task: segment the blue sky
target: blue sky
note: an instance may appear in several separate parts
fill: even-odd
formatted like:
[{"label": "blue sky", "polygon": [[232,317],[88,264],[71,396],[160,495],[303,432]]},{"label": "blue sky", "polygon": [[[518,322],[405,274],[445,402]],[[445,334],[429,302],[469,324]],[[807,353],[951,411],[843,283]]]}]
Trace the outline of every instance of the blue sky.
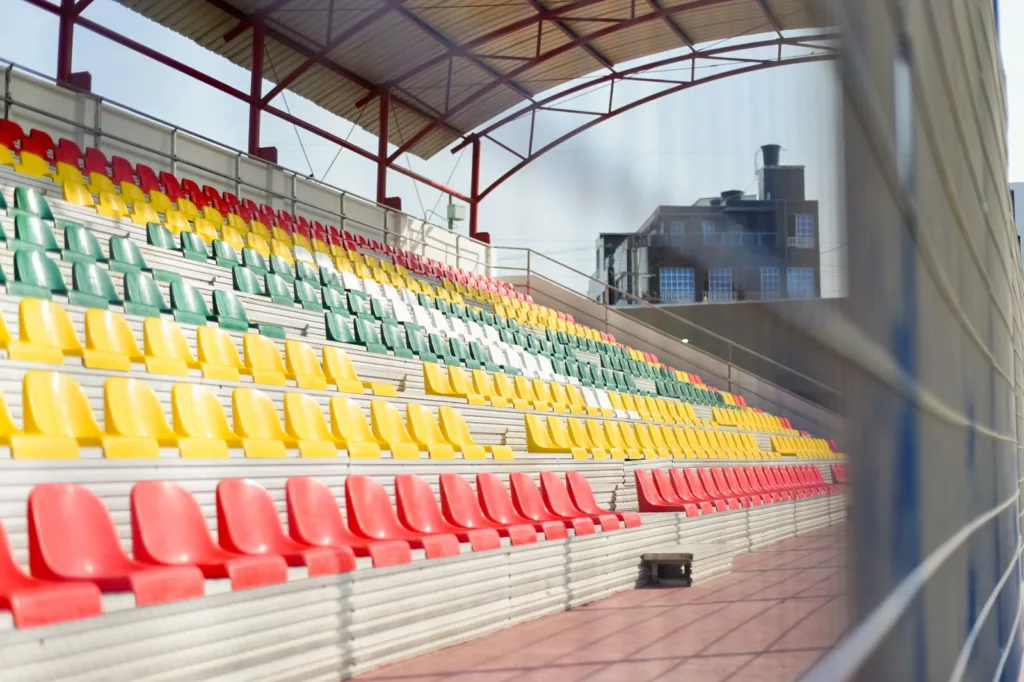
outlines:
[{"label": "blue sky", "polygon": [[[686,204],[729,188],[754,190],[755,152],[767,141],[783,145],[783,162],[807,165],[807,196],[821,200],[823,294],[836,295],[844,268],[844,239],[836,225],[839,179],[837,88],[831,63],[791,66],[716,82],[661,99],[597,126],[543,156],[496,190],[481,205],[481,228],[490,232],[495,246],[531,247],[588,274],[594,270],[594,242],[598,232],[634,230],[659,204]],[[75,68],[92,72],[94,92],[244,149],[246,110],[242,103],[80,28],[75,35]],[[334,161],[338,148],[272,117],[263,116],[262,144],[278,146],[284,166],[321,177],[338,186],[370,198],[375,194],[373,164],[345,151]],[[97,0],[86,11],[85,16],[197,67],[241,89],[248,89],[248,72],[109,0]],[[17,0],[4,0],[6,21],[0,25],[0,57],[51,74],[55,71],[56,18]],[[1010,179],[1024,180],[1024,122],[1013,124],[1024,115],[1024,41],[1006,39],[1024,28],[1024,2],[1011,1],[1000,7],[1010,120]],[[405,159],[415,171],[468,191],[470,157],[444,151],[427,161],[412,157]],[[402,197],[405,211],[420,217],[434,209],[443,213],[446,200],[436,191],[391,172],[388,192]],[[375,146],[373,137],[292,94],[286,101],[292,112],[368,148]],[[508,156],[484,154],[484,179],[501,174]],[[538,121],[538,138],[557,135],[560,123]],[[549,264],[548,273],[561,280],[583,281]],[[498,262],[515,264],[515,254],[503,253]]]}]

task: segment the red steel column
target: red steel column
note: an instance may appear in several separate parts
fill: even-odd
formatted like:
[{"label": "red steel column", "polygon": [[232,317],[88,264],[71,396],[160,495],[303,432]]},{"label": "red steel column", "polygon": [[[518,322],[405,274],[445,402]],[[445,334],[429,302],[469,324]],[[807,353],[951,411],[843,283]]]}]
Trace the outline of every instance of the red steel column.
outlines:
[{"label": "red steel column", "polygon": [[262,106],[261,100],[262,96],[263,65],[264,59],[264,31],[262,23],[253,23],[250,94],[249,107],[248,136],[248,153],[252,155],[258,155],[260,144],[260,129]]},{"label": "red steel column", "polygon": [[61,0],[59,15],[59,21],[57,55],[57,82],[65,83],[69,82],[73,67],[73,48],[74,28],[76,16],[75,5],[75,0]]},{"label": "red steel column", "polygon": [[377,177],[377,203],[384,203],[387,197],[387,181],[388,155],[390,96],[389,90],[383,89],[379,97],[380,102],[378,134]]},{"label": "red steel column", "polygon": [[472,143],[472,166],[469,214],[469,237],[476,238],[478,231],[479,177],[480,179],[480,137],[474,137]]}]

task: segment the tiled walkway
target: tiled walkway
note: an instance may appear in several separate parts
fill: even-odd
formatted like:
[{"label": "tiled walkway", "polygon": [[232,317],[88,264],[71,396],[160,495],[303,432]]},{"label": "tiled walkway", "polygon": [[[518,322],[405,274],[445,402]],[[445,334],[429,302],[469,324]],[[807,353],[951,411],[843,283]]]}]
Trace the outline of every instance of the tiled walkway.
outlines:
[{"label": "tiled walkway", "polygon": [[806,534],[736,559],[733,574],[693,588],[634,589],[588,605],[526,623],[468,642],[373,671],[357,679],[378,682],[584,682],[761,682],[794,680],[838,640],[846,625],[843,525]]}]

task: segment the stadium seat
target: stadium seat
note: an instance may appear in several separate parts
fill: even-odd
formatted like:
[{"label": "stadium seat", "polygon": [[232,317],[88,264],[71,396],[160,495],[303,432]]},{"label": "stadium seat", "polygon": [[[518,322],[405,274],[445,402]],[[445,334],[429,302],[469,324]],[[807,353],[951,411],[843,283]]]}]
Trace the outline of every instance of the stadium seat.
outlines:
[{"label": "stadium seat", "polygon": [[256,333],[246,333],[243,338],[244,373],[251,375],[254,382],[278,386],[285,386],[287,382],[286,377],[286,369],[279,350],[273,340]]},{"label": "stadium seat", "polygon": [[177,484],[163,481],[142,481],[135,484],[131,493],[132,552],[139,561],[162,566],[197,566],[207,579],[230,578],[232,589],[237,590],[282,583],[287,580],[287,565],[282,557],[273,555],[249,556],[227,551],[216,544],[211,536],[202,511],[194,497],[184,488]]},{"label": "stadium seat", "polygon": [[683,512],[690,516],[695,516],[699,513],[697,506],[690,504],[685,505],[679,501],[674,504],[665,500],[660,493],[650,470],[637,468],[634,472],[634,476],[637,490],[639,512]]},{"label": "stadium seat", "polygon": [[659,468],[650,470],[657,496],[667,504],[684,508],[689,516],[695,516],[699,510],[703,511],[702,506],[680,494],[677,487],[674,483],[669,470]]},{"label": "stadium seat", "polygon": [[[600,524],[604,531],[616,530],[620,528],[619,518],[613,513],[596,513],[586,512],[577,508],[573,501],[563,480],[554,473],[549,471],[545,471],[540,474],[542,501],[553,514],[565,518],[587,518],[596,524]],[[514,472],[512,481],[513,495],[522,494],[521,501],[531,497],[535,504],[536,486],[530,478],[521,472]]]},{"label": "stadium seat", "polygon": [[[698,505],[703,509],[702,503],[710,503],[718,511],[725,511],[733,507],[725,500],[713,495],[705,489],[699,470],[694,468],[686,468],[681,471],[687,487]],[[681,486],[676,485],[677,491],[681,490]]]},{"label": "stadium seat", "polygon": [[289,531],[292,538],[298,542],[316,547],[348,547],[358,556],[371,556],[375,568],[410,563],[412,556],[409,544],[403,540],[373,540],[354,534],[347,526],[336,501],[329,488],[320,482],[308,477],[291,477],[286,484],[286,499]]},{"label": "stadium seat", "polygon": [[626,528],[639,527],[642,523],[640,515],[635,512],[612,512],[601,508],[597,502],[590,484],[582,472],[570,470],[566,474],[566,481],[569,494],[576,508],[585,513],[599,516],[607,514],[613,514],[621,521]]},{"label": "stadium seat", "polygon": [[81,224],[67,222],[63,224],[64,238],[64,248],[61,254],[63,260],[73,262],[81,261],[91,263],[106,261],[99,241],[91,231]]},{"label": "stadium seat", "polygon": [[[500,524],[508,526],[527,525],[532,526],[537,532],[543,532],[548,540],[563,539],[567,537],[567,525],[559,520],[534,521],[520,514],[514,505],[505,486],[494,473],[477,473],[476,482],[479,500],[487,517]],[[591,522],[591,533],[595,531]]]},{"label": "stadium seat", "polygon": [[395,386],[381,382],[365,382],[360,379],[350,358],[343,350],[337,347],[325,345],[322,350],[323,368],[328,381],[336,385],[339,391],[362,394],[366,390],[370,390],[374,395],[386,397],[397,395],[397,390]]},{"label": "stadium seat", "polygon": [[197,330],[196,336],[197,340],[198,364],[205,378],[236,382],[240,380],[240,375],[249,373],[248,368],[243,363],[233,339],[224,329],[213,327],[202,327]]},{"label": "stadium seat", "polygon": [[187,376],[190,368],[200,369],[200,364],[194,357],[181,329],[174,321],[152,317],[144,320],[143,327],[145,364],[148,373]]},{"label": "stadium seat", "polygon": [[117,371],[130,371],[132,363],[144,363],[144,357],[137,345],[133,331],[124,317],[108,310],[90,309],[85,316],[86,345],[83,354],[83,363],[87,368]]},{"label": "stadium seat", "polygon": [[420,447],[409,432],[401,414],[395,406],[382,400],[373,400],[371,404],[371,422],[374,437],[384,445],[385,449],[390,450],[394,459],[420,459]]},{"label": "stadium seat", "polygon": [[479,530],[490,529],[496,531],[500,536],[509,538],[513,546],[537,543],[537,532],[531,524],[508,525],[500,524],[486,517],[469,483],[459,475],[449,473],[440,475],[439,479],[442,513],[447,520],[456,526],[470,530]]},{"label": "stadium seat", "polygon": [[20,155],[20,162],[15,165],[15,172],[37,178],[44,178],[49,176],[51,172],[48,162],[43,158],[36,154],[24,150]]},{"label": "stadium seat", "polygon": [[100,268],[96,263],[80,262],[73,263],[72,270],[72,289],[68,295],[70,304],[94,308],[106,308],[112,304],[120,305],[122,301],[115,288],[108,270]]},{"label": "stadium seat", "polygon": [[[0,166],[5,166],[13,169],[16,165],[16,161],[10,147],[6,146],[1,139],[0,142]],[[6,213],[6,206],[4,206],[5,211]]]},{"label": "stadium seat", "polygon": [[133,591],[137,606],[145,606],[205,595],[203,574],[194,566],[165,567],[148,565],[129,558],[121,548],[113,522],[103,502],[96,495],[82,487],[71,484],[40,484],[33,488],[28,499],[29,558],[32,575],[47,580],[74,581],[90,581],[105,592]]},{"label": "stadium seat", "polygon": [[694,492],[681,469],[675,468],[670,468],[667,472],[671,487],[677,498],[684,504],[694,504],[704,514],[712,513],[715,509],[715,505],[702,493],[700,497]]},{"label": "stadium seat", "polygon": [[288,375],[294,378],[299,387],[316,390],[327,390],[328,383],[322,367],[314,351],[308,344],[294,340],[286,340],[285,345],[285,364]]},{"label": "stadium seat", "polygon": [[340,396],[335,396],[330,399],[330,409],[332,433],[334,437],[342,447],[346,449],[350,458],[381,458],[381,443],[374,434],[361,407],[353,400]]},{"label": "stadium seat", "polygon": [[739,509],[744,506],[743,502],[738,498],[720,489],[710,468],[702,468],[697,470],[697,473],[705,492],[714,500],[723,500],[728,505],[730,509]]},{"label": "stadium seat", "polygon": [[297,446],[282,426],[276,407],[270,397],[258,389],[248,388],[235,388],[232,393],[232,407],[234,430],[240,438],[246,457],[255,458],[285,458],[287,448]]},{"label": "stadium seat", "polygon": [[19,340],[8,342],[7,348],[9,357],[15,360],[59,365],[63,363],[64,356],[81,357],[84,351],[73,324],[64,308],[50,301],[33,298],[23,298],[19,304]]},{"label": "stadium seat", "polygon": [[145,383],[137,379],[121,377],[109,377],[104,386],[104,420],[107,432],[103,438],[104,455],[108,458],[159,458],[159,448],[173,448],[178,446],[178,437],[166,422],[161,404],[152,389]]},{"label": "stadium seat", "polygon": [[5,530],[0,523],[0,610],[6,610],[11,612],[15,626],[20,629],[40,626],[99,615],[102,611],[100,590],[90,582],[67,582],[45,581],[25,574],[14,560]]},{"label": "stadium seat", "polygon": [[356,569],[355,555],[350,548],[342,546],[332,547],[314,546],[299,542],[286,535],[283,529],[273,500],[267,491],[254,481],[246,479],[224,479],[218,483],[216,491],[218,537],[220,545],[226,550],[252,556],[282,556],[289,566],[307,566],[310,577],[336,574]]},{"label": "stadium seat", "polygon": [[334,436],[316,399],[305,393],[288,392],[284,397],[285,430],[290,440],[294,440],[302,457],[336,457],[338,448],[343,446]]},{"label": "stadium seat", "polygon": [[718,490],[720,495],[727,499],[736,499],[745,509],[755,505],[753,498],[737,490],[733,489],[731,483],[726,476],[722,468],[717,467],[710,470],[711,478]]},{"label": "stadium seat", "polygon": [[581,513],[577,516],[564,516],[553,512],[545,506],[541,491],[530,477],[522,472],[511,472],[510,477],[510,484],[514,506],[518,513],[534,522],[559,521],[565,524],[567,528],[572,528],[577,535],[591,534],[595,532],[595,525],[592,520]]},{"label": "stadium seat", "polygon": [[182,458],[227,458],[229,448],[242,446],[238,435],[232,431],[219,400],[209,387],[193,383],[179,383],[174,385],[171,392],[173,427],[179,438],[178,447]]},{"label": "stadium seat", "polygon": [[442,431],[447,441],[451,443],[457,451],[462,453],[464,459],[479,459],[484,458],[484,453],[488,451],[494,459],[513,459],[513,452],[511,448],[505,445],[496,445],[490,444],[481,446],[474,440],[462,415],[456,410],[448,406],[440,406],[437,411]]},{"label": "stadium seat", "polygon": [[397,511],[400,522],[407,528],[421,534],[430,535],[450,534],[455,536],[461,542],[469,542],[474,552],[501,548],[501,542],[497,530],[489,528],[467,529],[454,525],[445,519],[428,483],[414,474],[403,473],[395,476],[395,489]]},{"label": "stadium seat", "polygon": [[407,423],[409,432],[421,451],[426,451],[431,459],[454,459],[455,451],[452,444],[448,442],[437,421],[429,409],[422,405],[409,402],[406,406]]},{"label": "stadium seat", "polygon": [[26,187],[16,187],[14,193],[14,203],[15,217],[19,214],[26,214],[35,216],[45,221],[53,222],[54,218],[53,214],[45,198],[42,193],[35,189]]},{"label": "stadium seat", "polygon": [[14,251],[25,249],[45,251],[54,253],[60,251],[51,226],[40,218],[36,216],[22,214],[14,216],[14,239],[8,241],[8,248]]},{"label": "stadium seat", "polygon": [[427,558],[438,558],[458,555],[460,551],[459,541],[454,535],[446,533],[436,534],[420,533],[404,528],[389,500],[387,493],[381,484],[371,478],[361,475],[349,475],[345,482],[346,515],[351,529],[357,534],[369,539],[380,540],[399,540],[407,542],[413,548],[425,550]]},{"label": "stadium seat", "polygon": [[199,290],[189,283],[182,281],[177,281],[170,284],[170,292],[171,306],[175,320],[181,323],[202,326],[206,325],[207,320],[210,315],[209,309]]},{"label": "stadium seat", "polygon": [[10,436],[12,455],[15,459],[76,459],[79,455],[79,445],[97,447],[101,445],[103,434],[93,415],[87,398],[80,385],[67,375],[48,371],[32,370],[25,373],[22,382],[24,431]]},{"label": "stadium seat", "polygon": [[124,309],[127,314],[149,317],[158,317],[163,313],[173,313],[172,307],[168,306],[159,287],[153,278],[142,272],[126,272],[123,279],[123,289],[125,294]]},{"label": "stadium seat", "polygon": [[179,233],[180,245],[180,250],[182,254],[186,259],[201,263],[207,262],[208,258],[208,254],[206,244],[199,234],[193,232],[183,231]]}]

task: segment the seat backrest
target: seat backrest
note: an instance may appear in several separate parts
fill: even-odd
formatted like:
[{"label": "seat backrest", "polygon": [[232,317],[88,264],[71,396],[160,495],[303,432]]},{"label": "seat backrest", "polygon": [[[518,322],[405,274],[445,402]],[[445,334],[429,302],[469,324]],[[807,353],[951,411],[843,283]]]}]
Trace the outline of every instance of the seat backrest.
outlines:
[{"label": "seat backrest", "polygon": [[94,308],[88,310],[85,317],[86,347],[90,349],[115,353],[126,356],[132,362],[143,362],[143,356],[137,345],[134,334],[126,319],[119,314],[106,310]]},{"label": "seat backrest", "polygon": [[233,339],[225,330],[215,327],[204,326],[197,329],[197,346],[199,362],[242,370],[244,367]]},{"label": "seat backrest", "polygon": [[189,491],[176,483],[152,480],[138,482],[133,487],[130,498],[132,535],[132,553],[137,560],[152,563],[178,565],[190,565],[200,562],[217,551],[199,504]]},{"label": "seat backrest", "polygon": [[434,416],[429,409],[421,404],[411,402],[406,404],[407,423],[413,439],[423,448],[439,445],[450,445]]},{"label": "seat backrest", "polygon": [[447,523],[443,517],[441,510],[430,486],[425,480],[413,474],[403,473],[395,476],[396,503],[399,520],[407,527],[417,532],[431,534],[435,534],[448,532]]},{"label": "seat backrest", "polygon": [[57,251],[58,247],[54,234],[50,226],[37,216],[20,214],[15,216],[15,236],[18,240],[32,244],[48,251]]},{"label": "seat backrest", "polygon": [[365,443],[380,444],[371,428],[361,407],[352,399],[342,396],[333,396],[330,401],[331,424],[333,433],[336,437],[349,443]]},{"label": "seat backrest", "polygon": [[234,429],[241,438],[271,441],[280,446],[274,448],[276,455],[285,457],[285,448],[294,443],[281,425],[280,417],[272,399],[265,393],[257,389],[239,387],[232,392],[232,406]]},{"label": "seat backrest", "polygon": [[254,272],[246,267],[237,265],[232,268],[233,285],[235,289],[244,293],[259,295],[263,295],[265,292],[264,286]]},{"label": "seat backrest", "polygon": [[285,394],[284,401],[285,429],[289,436],[298,440],[321,441],[332,441],[333,437],[329,426],[318,402],[311,395],[304,393],[290,392]]},{"label": "seat backrest", "polygon": [[117,293],[109,274],[108,270],[101,268],[95,263],[75,262],[72,268],[72,280],[74,290],[98,296],[104,299],[109,303],[120,303],[121,299]]},{"label": "seat backrest", "polygon": [[109,377],[104,384],[104,421],[107,434],[156,440],[160,446],[172,447],[175,443],[177,438],[166,421],[159,398],[148,384],[140,380],[126,377]]},{"label": "seat backrest", "polygon": [[25,373],[22,384],[24,429],[26,433],[75,438],[83,445],[98,446],[103,434],[93,415],[88,399],[82,388],[71,376],[57,372],[31,370]]},{"label": "seat backrest", "polygon": [[415,442],[405,424],[401,414],[395,406],[383,400],[372,400],[371,405],[371,421],[374,435],[382,442],[392,445]]},{"label": "seat backrest", "polygon": [[72,484],[45,483],[35,486],[29,494],[28,507],[29,561],[32,575],[42,579],[58,580],[70,578],[87,579],[91,576],[120,572],[131,563],[119,542],[115,526],[105,505],[95,494],[83,487]]},{"label": "seat backrest", "polygon": [[143,324],[144,352],[146,356],[178,360],[189,366],[196,364],[191,349],[180,327],[173,320],[151,317],[145,320]]},{"label": "seat backrest", "polygon": [[573,471],[571,470],[566,473],[566,480],[570,497],[577,508],[586,513],[600,513],[602,512],[596,500],[591,486],[583,473],[579,471]]},{"label": "seat backrest", "polygon": [[523,472],[511,472],[510,477],[510,485],[513,502],[517,511],[522,515],[531,519],[538,520],[547,518],[551,512],[546,507],[542,494],[537,485],[529,475]]},{"label": "seat backrest", "polygon": [[284,375],[286,371],[280,351],[274,341],[267,337],[259,334],[250,332],[244,335],[243,340],[244,363],[246,367],[254,371],[263,371],[277,373]]},{"label": "seat backrest", "polygon": [[297,541],[316,546],[337,546],[346,544],[349,533],[340,509],[331,490],[322,482],[312,478],[303,476],[290,477],[285,486],[289,535]]},{"label": "seat backrest", "polygon": [[170,288],[171,300],[171,304],[174,309],[197,314],[208,318],[210,314],[209,308],[200,291],[192,285],[183,281],[171,282]]},{"label": "seat backrest", "polygon": [[72,322],[66,310],[57,304],[46,300],[30,298],[23,298],[19,305],[19,338],[23,342],[59,348],[63,355],[81,356],[83,349]]},{"label": "seat backrest", "polygon": [[172,389],[172,409],[173,425],[175,432],[183,436],[224,440],[229,447],[240,445],[238,437],[229,425],[221,403],[209,387],[194,383],[176,383]]},{"label": "seat backrest", "polygon": [[345,483],[346,515],[349,521],[349,526],[359,534],[373,539],[391,539],[403,537],[408,534],[402,528],[385,490],[382,485],[370,477],[361,475],[348,475]]},{"label": "seat backrest", "polygon": [[655,486],[660,496],[667,502],[671,503],[678,502],[679,497],[672,482],[669,472],[663,469],[654,469],[651,471]]},{"label": "seat backrest", "polygon": [[[660,495],[650,470],[640,469],[639,468],[634,470],[637,492],[640,502],[655,505],[664,505],[668,504],[664,498]],[[644,507],[640,506],[641,511],[645,511]]]},{"label": "seat backrest", "polygon": [[297,375],[325,377],[323,369],[313,349],[307,344],[297,340],[291,339],[285,341],[285,359],[288,372],[293,375]]},{"label": "seat backrest", "polygon": [[479,501],[486,515],[493,520],[503,525],[523,523],[523,518],[516,509],[507,489],[498,476],[492,473],[478,473],[476,480]]},{"label": "seat backrest", "polygon": [[570,517],[576,516],[581,512],[575,506],[564,481],[554,472],[546,471],[540,473],[541,491],[544,502],[548,508],[557,515]]},{"label": "seat backrest", "polygon": [[273,547],[286,539],[275,504],[269,493],[255,481],[248,479],[228,479],[221,480],[216,490],[218,540],[220,545],[227,550],[249,554],[264,554],[273,551]]},{"label": "seat backrest", "polygon": [[698,500],[705,501],[718,496],[712,495],[705,488],[703,484],[703,480],[700,474],[700,470],[693,468],[686,468],[682,470],[688,486],[691,492]]}]

